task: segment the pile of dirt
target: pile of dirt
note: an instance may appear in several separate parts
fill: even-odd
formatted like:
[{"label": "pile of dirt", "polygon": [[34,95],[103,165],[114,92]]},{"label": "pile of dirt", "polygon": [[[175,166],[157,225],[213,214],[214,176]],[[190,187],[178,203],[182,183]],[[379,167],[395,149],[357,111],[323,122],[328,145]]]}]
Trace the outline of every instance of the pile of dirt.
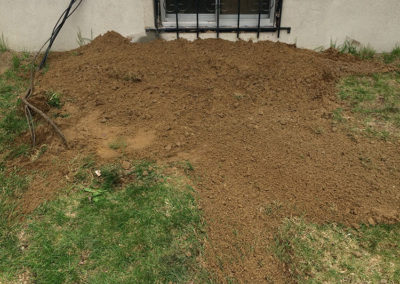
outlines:
[{"label": "pile of dirt", "polygon": [[[200,180],[195,184],[208,226],[205,264],[222,282],[232,277],[244,282],[258,283],[267,281],[288,282],[284,269],[268,249],[278,226],[284,217],[301,216],[316,223],[335,222],[352,225],[362,222],[387,223],[399,221],[400,197],[400,150],[398,142],[386,142],[353,134],[332,120],[332,111],[340,106],[336,93],[337,80],[346,75],[389,71],[388,67],[374,61],[362,61],[330,51],[322,53],[299,49],[282,43],[210,40],[131,43],[114,31],[97,38],[90,44],[73,51],[51,54],[49,64],[50,70],[37,79],[37,96],[52,92],[61,92],[64,105],[59,111],[55,120],[69,140],[70,149],[66,150],[49,128],[40,129],[40,142],[48,145],[48,152],[35,162],[26,161],[26,166],[45,170],[51,178],[34,181],[28,192],[26,213],[36,207],[39,202],[29,202],[34,194],[38,200],[46,199],[68,172],[68,161],[78,155],[94,153],[105,161],[117,159],[150,159],[162,162],[189,160],[193,165]],[[124,147],[113,150],[108,146],[117,140],[124,141]]]}]

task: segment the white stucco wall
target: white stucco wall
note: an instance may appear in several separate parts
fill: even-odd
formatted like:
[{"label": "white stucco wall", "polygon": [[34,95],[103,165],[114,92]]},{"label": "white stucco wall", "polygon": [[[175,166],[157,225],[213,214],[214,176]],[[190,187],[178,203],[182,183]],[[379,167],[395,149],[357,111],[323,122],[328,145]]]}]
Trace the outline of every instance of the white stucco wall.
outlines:
[{"label": "white stucco wall", "polygon": [[[80,30],[83,36],[90,38],[92,30],[94,37],[109,30],[114,30],[124,35],[128,35],[144,33],[144,16],[151,19],[152,15],[144,14],[144,7],[143,3],[152,1],[136,0],[84,0],[79,8],[67,21],[60,33],[53,47],[54,50],[68,50],[77,47],[77,32]],[[70,1],[68,0],[0,0],[0,35],[2,32],[6,39],[10,48],[18,50],[24,50],[33,51],[38,49],[48,39],[55,24],[61,14],[67,7]]]},{"label": "white stucco wall", "polygon": [[[295,43],[300,47],[308,48],[329,47],[331,41],[335,41],[339,44],[348,38],[354,39],[364,45],[370,45],[378,51],[390,51],[395,45],[400,43],[400,0],[284,0],[282,26],[292,26],[292,31],[290,35],[283,31],[279,40],[284,42]],[[91,32],[96,36],[110,30],[114,30],[126,36],[138,36],[144,34],[145,27],[152,27],[154,22],[152,0],[84,0],[82,5],[74,15],[68,19],[54,46],[54,50],[67,50],[77,46],[77,33],[80,29],[84,37],[90,37]],[[38,49],[49,36],[54,24],[69,1],[65,0],[0,0],[0,33],[4,34],[8,44],[12,49],[33,51]],[[262,39],[277,40],[276,34],[262,34]],[[255,34],[241,34],[242,39],[255,39]],[[235,34],[222,34],[222,38],[236,40]],[[174,40],[175,34],[168,34],[165,38]],[[181,34],[189,39],[194,39],[194,35],[188,34]],[[211,33],[206,33],[201,37],[216,37]]]}]

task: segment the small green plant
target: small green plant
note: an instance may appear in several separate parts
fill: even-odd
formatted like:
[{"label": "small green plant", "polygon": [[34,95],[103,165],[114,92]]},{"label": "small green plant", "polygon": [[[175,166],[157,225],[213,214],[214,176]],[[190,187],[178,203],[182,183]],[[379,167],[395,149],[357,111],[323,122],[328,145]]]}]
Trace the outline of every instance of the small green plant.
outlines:
[{"label": "small green plant", "polygon": [[62,107],[62,104],[61,99],[62,95],[60,93],[56,92],[52,92],[48,94],[48,104],[53,107],[58,108],[58,109]]},{"label": "small green plant", "polygon": [[336,42],[332,47],[332,41],[331,43],[331,47],[338,49],[340,53],[344,53],[351,54],[358,57],[362,59],[373,59],[376,53],[376,51],[370,46],[369,45],[365,46],[360,45],[357,41],[346,40],[341,46],[336,47]]},{"label": "small green plant", "polygon": [[362,59],[373,59],[376,53],[376,52],[372,47],[368,46],[364,46],[360,48],[357,55],[358,56]]},{"label": "small green plant", "polygon": [[344,53],[346,53],[354,55],[358,55],[358,49],[357,45],[353,42],[349,41],[351,40],[347,40],[340,46],[339,47],[339,52]]},{"label": "small green plant", "polygon": [[0,52],[5,52],[9,50],[6,40],[2,32],[0,39]]},{"label": "small green plant", "polygon": [[96,189],[88,188],[84,188],[84,191],[90,193],[91,193],[90,198],[90,200],[94,202],[98,202],[102,200],[104,197],[105,192],[106,194],[106,190],[102,189]]}]

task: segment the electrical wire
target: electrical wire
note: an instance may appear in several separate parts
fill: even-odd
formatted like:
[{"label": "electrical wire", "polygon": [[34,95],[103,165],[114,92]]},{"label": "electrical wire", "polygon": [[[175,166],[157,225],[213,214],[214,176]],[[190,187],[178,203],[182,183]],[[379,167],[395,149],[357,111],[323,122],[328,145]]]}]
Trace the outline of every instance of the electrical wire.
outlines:
[{"label": "electrical wire", "polygon": [[[50,118],[45,114],[37,108],[28,102],[28,98],[33,95],[34,91],[34,83],[36,71],[41,69],[45,66],[48,56],[48,55],[55,40],[62,28],[68,18],[76,11],[83,1],[84,0],[71,0],[68,6],[61,15],[57,21],[53,29],[50,37],[44,43],[36,54],[32,61],[32,64],[30,80],[30,86],[26,93],[24,97],[21,97],[22,102],[25,104],[24,110],[28,125],[31,134],[32,146],[34,147],[36,143],[36,138],[32,114],[31,110],[35,111],[43,117],[54,129],[61,138],[66,146],[68,146],[65,136],[62,133]],[[41,61],[39,67],[36,67],[36,61],[47,43],[48,45]]]},{"label": "electrical wire", "polygon": [[[71,0],[70,3],[67,8],[61,15],[55,25],[53,29],[52,33],[50,37],[46,42],[47,43],[44,44],[49,43],[42,60],[39,66],[39,69],[42,69],[45,65],[48,55],[53,44],[60,31],[68,18],[78,9],[81,4],[83,0]],[[75,3],[77,5],[74,7]]]}]

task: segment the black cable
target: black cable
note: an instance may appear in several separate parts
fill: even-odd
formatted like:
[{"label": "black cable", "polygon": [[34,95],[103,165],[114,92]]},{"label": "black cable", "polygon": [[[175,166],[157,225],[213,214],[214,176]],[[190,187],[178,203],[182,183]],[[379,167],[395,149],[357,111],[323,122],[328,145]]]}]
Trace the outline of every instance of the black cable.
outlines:
[{"label": "black cable", "polygon": [[[67,8],[61,15],[57,21],[52,31],[50,38],[46,40],[34,57],[32,63],[31,75],[30,82],[30,86],[26,93],[24,97],[20,97],[25,103],[25,114],[31,135],[32,141],[32,146],[35,147],[36,139],[35,131],[35,127],[32,116],[31,107],[35,109],[27,100],[33,94],[34,90],[34,86],[35,74],[38,69],[42,69],[45,65],[48,55],[53,44],[58,34],[68,18],[76,11],[83,1],[84,0],[71,0]],[[47,120],[53,127],[63,140],[63,142],[67,145],[66,140],[64,136],[55,124],[46,115],[42,113],[43,118]],[[48,44],[46,51],[40,64],[38,68],[36,68],[36,61],[46,44]],[[76,4],[75,8],[71,8]],[[41,110],[36,109],[37,112]]]},{"label": "black cable", "polygon": [[[61,15],[57,21],[52,31],[52,33],[50,37],[45,43],[49,43],[42,60],[39,66],[39,69],[42,69],[44,67],[47,60],[48,55],[53,44],[55,40],[62,28],[66,21],[78,8],[81,4],[83,0],[75,0],[71,0],[70,3],[67,8]],[[77,2],[77,4],[73,10],[72,7],[76,4]]]}]

